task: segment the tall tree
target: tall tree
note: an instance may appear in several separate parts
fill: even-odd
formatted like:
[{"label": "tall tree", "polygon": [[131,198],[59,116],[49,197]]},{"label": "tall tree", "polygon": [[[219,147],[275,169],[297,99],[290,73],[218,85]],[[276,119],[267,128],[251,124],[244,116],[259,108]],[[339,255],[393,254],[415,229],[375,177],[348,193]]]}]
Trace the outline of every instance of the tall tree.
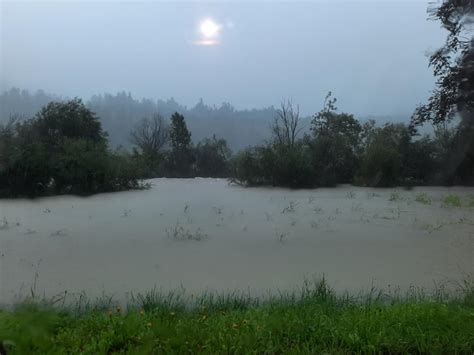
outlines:
[{"label": "tall tree", "polygon": [[412,118],[412,127],[426,122],[430,122],[434,124],[445,124],[456,117],[461,118],[453,140],[453,148],[450,153],[444,171],[445,175],[442,180],[446,183],[474,183],[474,38],[472,33],[474,22],[474,0],[445,0],[438,6],[431,6],[428,11],[432,19],[439,20],[448,33],[444,46],[439,49],[430,56],[430,64],[433,68],[434,74],[437,78],[436,86],[427,103],[418,107]]},{"label": "tall tree", "polygon": [[459,113],[472,122],[474,118],[474,39],[472,35],[472,26],[474,22],[474,0],[444,0],[441,5],[437,6],[432,5],[428,10],[431,19],[440,21],[442,26],[448,33],[445,44],[431,55],[429,63],[437,79],[435,88],[427,103],[418,107],[412,118],[412,125],[418,125],[428,121],[437,124],[446,122],[451,120]]},{"label": "tall tree", "polygon": [[167,143],[169,136],[169,127],[161,115],[156,113],[150,118],[143,118],[130,133],[130,139],[132,143],[141,149],[142,153],[151,156],[158,156]]},{"label": "tall tree", "polygon": [[184,116],[176,112],[171,116],[171,126],[170,135],[171,143],[173,150],[184,150],[189,149],[191,142],[191,134],[188,129],[185,120]]},{"label": "tall tree", "polygon": [[299,107],[297,104],[296,108],[291,101],[287,100],[282,102],[279,109],[276,111],[276,115],[273,123],[271,127],[274,139],[276,143],[284,147],[290,148],[294,146],[296,140],[302,129],[300,126],[300,122]]},{"label": "tall tree", "polygon": [[191,142],[191,134],[187,127],[184,116],[176,112],[171,116],[170,137],[172,151],[169,156],[169,165],[174,175],[181,177],[187,177],[192,174],[194,159]]}]

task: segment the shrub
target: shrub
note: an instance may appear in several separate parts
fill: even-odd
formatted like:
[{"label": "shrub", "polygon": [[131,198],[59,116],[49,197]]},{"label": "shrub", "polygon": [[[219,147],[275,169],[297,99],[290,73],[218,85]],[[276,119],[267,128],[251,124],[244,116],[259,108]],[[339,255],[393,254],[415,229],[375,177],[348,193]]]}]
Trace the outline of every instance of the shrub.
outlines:
[{"label": "shrub", "polygon": [[400,154],[395,149],[374,143],[369,149],[367,153],[363,158],[359,177],[360,180],[364,185],[376,187],[385,187],[396,186],[400,181],[401,161]]},{"label": "shrub", "polygon": [[54,192],[59,193],[89,194],[104,191],[113,191],[128,188],[134,188],[139,186],[136,170],[130,167],[132,159],[112,153],[108,151],[106,134],[102,130],[100,123],[95,115],[84,106],[80,100],[76,99],[65,103],[55,102],[49,104],[40,111],[34,118],[17,124],[6,133],[5,129],[1,129],[0,142],[0,148],[8,145],[8,149],[2,148],[6,154],[1,156],[0,181],[3,187],[2,196],[16,196],[20,195],[33,196]]},{"label": "shrub", "polygon": [[461,207],[462,205],[461,198],[457,195],[448,195],[443,198],[443,205],[451,207]]}]

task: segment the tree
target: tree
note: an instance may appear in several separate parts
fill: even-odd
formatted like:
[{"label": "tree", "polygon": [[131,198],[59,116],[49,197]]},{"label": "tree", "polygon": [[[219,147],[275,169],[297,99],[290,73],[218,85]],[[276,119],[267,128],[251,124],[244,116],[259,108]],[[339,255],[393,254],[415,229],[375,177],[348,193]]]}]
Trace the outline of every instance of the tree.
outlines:
[{"label": "tree", "polygon": [[412,125],[418,125],[428,121],[437,124],[453,119],[458,112],[466,112],[473,121],[474,98],[473,94],[474,84],[474,39],[469,36],[469,27],[474,21],[474,0],[444,0],[439,7],[432,6],[428,11],[431,19],[439,20],[442,26],[449,32],[444,45],[430,56],[429,64],[433,69],[434,74],[437,79],[435,88],[427,103],[418,107],[412,118]]},{"label": "tree", "polygon": [[196,175],[203,177],[224,177],[228,175],[229,171],[229,161],[231,154],[231,152],[227,145],[227,142],[223,139],[217,139],[215,135],[211,139],[207,138],[198,143],[195,149],[196,163]]},{"label": "tree", "polygon": [[340,183],[347,183],[351,182],[358,167],[358,160],[357,153],[362,137],[362,127],[358,121],[352,115],[344,113],[338,113],[335,104],[337,98],[331,98],[332,94],[330,91],[325,98],[323,109],[313,116],[311,123],[311,130],[314,136],[309,141],[312,151],[312,160],[316,172],[318,185],[334,185]]},{"label": "tree", "polygon": [[37,132],[42,142],[50,149],[54,150],[60,146],[65,138],[76,139],[85,139],[97,143],[105,143],[107,135],[102,129],[101,124],[97,116],[84,105],[80,99],[76,98],[66,102],[51,102],[41,109],[34,119],[34,128]]},{"label": "tree", "polygon": [[294,107],[292,102],[289,100],[281,102],[280,108],[276,112],[276,116],[273,123],[271,127],[272,129],[273,137],[276,143],[282,146],[289,148],[293,147],[295,143],[298,136],[302,129],[302,127],[299,127],[300,120],[299,113],[299,106]]},{"label": "tree", "polygon": [[187,128],[184,116],[176,112],[171,116],[170,139],[172,149],[168,158],[169,159],[168,164],[173,175],[180,177],[188,177],[192,175],[194,159],[191,143],[191,134]]},{"label": "tree", "polygon": [[3,195],[23,195],[34,196],[47,192],[88,194],[103,191],[112,191],[122,189],[139,187],[138,177],[131,167],[131,160],[120,166],[115,162],[119,159],[109,152],[107,138],[97,117],[80,102],[76,99],[68,102],[52,102],[47,105],[32,119],[5,126],[0,128],[0,183]]},{"label": "tree", "polygon": [[432,19],[439,20],[448,33],[445,44],[431,55],[430,64],[433,68],[434,74],[437,79],[435,88],[427,103],[418,107],[412,118],[412,125],[416,126],[425,122],[430,122],[436,125],[450,121],[457,116],[460,120],[454,139],[453,147],[447,164],[444,168],[445,174],[452,183],[474,184],[474,38],[472,34],[472,26],[474,22],[474,0],[444,0],[441,5],[431,7],[428,11]]},{"label": "tree", "polygon": [[188,131],[184,116],[176,112],[171,116],[171,127],[170,136],[172,149],[176,151],[189,149],[191,142],[191,133]]},{"label": "tree", "polygon": [[159,155],[168,142],[169,134],[169,127],[161,115],[157,113],[150,118],[143,118],[130,133],[132,143],[140,148],[143,154],[146,154],[154,156]]},{"label": "tree", "polygon": [[135,156],[135,160],[140,161],[141,174],[145,177],[150,178],[156,177],[160,175],[160,168],[164,153],[164,149],[168,143],[169,139],[169,127],[161,115],[157,113],[154,113],[151,118],[143,118],[130,133],[130,141],[139,148],[142,154],[136,152]]}]

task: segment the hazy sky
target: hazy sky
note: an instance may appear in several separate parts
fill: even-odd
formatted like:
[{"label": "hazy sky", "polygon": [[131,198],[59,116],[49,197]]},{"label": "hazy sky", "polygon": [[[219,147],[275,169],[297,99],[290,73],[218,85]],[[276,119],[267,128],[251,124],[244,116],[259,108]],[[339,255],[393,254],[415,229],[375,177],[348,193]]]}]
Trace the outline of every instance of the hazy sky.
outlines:
[{"label": "hazy sky", "polygon": [[[126,90],[138,97],[165,98],[173,97],[178,101],[189,106],[193,105],[202,97],[206,103],[217,104],[226,101],[239,108],[261,107],[276,104],[283,98],[290,98],[299,103],[304,114],[319,110],[326,92],[331,89],[338,99],[340,109],[362,115],[410,114],[416,105],[427,97],[434,82],[426,54],[441,45],[445,35],[436,22],[427,21],[427,1],[337,1],[277,2],[271,1],[195,2],[153,2],[83,1],[27,2],[0,0],[1,5],[1,90],[14,86],[35,90],[40,88],[53,93],[87,98],[93,94]],[[199,30],[201,21],[210,18],[219,28],[218,36],[211,39],[216,45],[198,45],[203,38]]]}]

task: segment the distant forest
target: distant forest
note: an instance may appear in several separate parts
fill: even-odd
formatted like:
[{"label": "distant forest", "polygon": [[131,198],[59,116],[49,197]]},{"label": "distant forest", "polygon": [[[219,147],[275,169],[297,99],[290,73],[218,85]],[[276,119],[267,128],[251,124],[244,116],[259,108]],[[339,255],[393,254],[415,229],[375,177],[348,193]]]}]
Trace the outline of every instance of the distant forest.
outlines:
[{"label": "distant forest", "polygon": [[[120,92],[116,94],[93,95],[85,104],[91,111],[95,112],[100,119],[103,128],[108,134],[109,142],[112,147],[123,146],[127,148],[131,148],[130,131],[144,118],[149,118],[158,113],[168,120],[175,111],[184,115],[189,129],[192,133],[192,141],[196,144],[203,139],[215,135],[226,140],[229,148],[235,152],[251,146],[258,145],[271,138],[271,132],[270,127],[277,113],[277,108],[273,107],[245,110],[238,110],[228,103],[224,103],[219,106],[212,106],[205,104],[202,99],[193,107],[189,108],[179,103],[172,98],[167,100],[136,99],[130,93]],[[65,101],[69,98],[39,90],[34,93],[24,89],[12,88],[0,93],[0,123],[6,123],[12,115],[22,118],[31,118],[43,107],[53,101]],[[379,124],[389,122],[407,122],[409,117],[358,117],[362,122],[375,118]],[[311,117],[302,117],[300,123],[304,132],[309,133]],[[319,108],[323,102],[315,100],[315,107]]]},{"label": "distant forest", "polygon": [[[176,111],[186,116],[188,127],[192,133],[192,141],[196,143],[205,138],[215,135],[226,140],[229,146],[234,152],[249,146],[260,144],[269,137],[269,126],[275,116],[276,109],[272,107],[248,110],[236,110],[230,103],[224,103],[219,106],[207,106],[201,99],[193,108],[187,108],[171,98],[167,100],[136,99],[129,93],[121,92],[114,95],[110,94],[95,95],[85,102],[86,106],[100,117],[103,129],[108,133],[111,146],[118,146],[131,147],[130,132],[137,123],[144,118],[148,118],[157,113],[168,119]],[[52,101],[64,101],[68,98],[46,93],[41,90],[34,93],[16,88],[12,88],[0,94],[0,123],[5,123],[13,114],[23,118],[31,118],[43,107]]]}]

